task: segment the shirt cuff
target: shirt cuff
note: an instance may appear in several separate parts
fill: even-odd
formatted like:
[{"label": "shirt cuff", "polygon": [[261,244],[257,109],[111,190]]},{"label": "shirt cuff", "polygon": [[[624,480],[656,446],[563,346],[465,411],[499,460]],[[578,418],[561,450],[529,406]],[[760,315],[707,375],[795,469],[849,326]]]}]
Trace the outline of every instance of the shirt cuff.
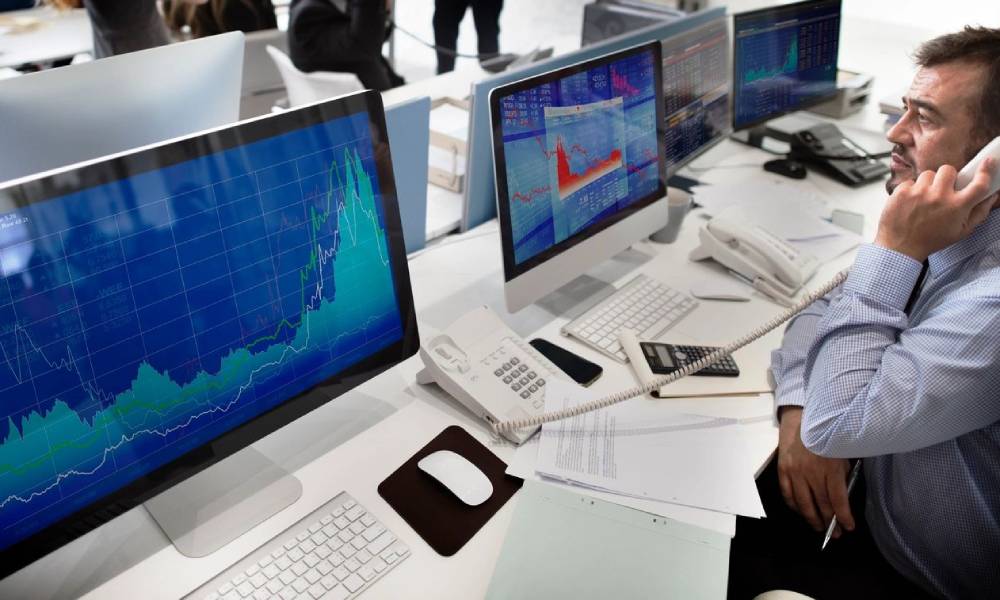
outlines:
[{"label": "shirt cuff", "polygon": [[904,254],[872,244],[866,244],[860,248],[844,286],[845,292],[851,292],[876,299],[885,304],[903,311],[922,270],[922,263]]}]

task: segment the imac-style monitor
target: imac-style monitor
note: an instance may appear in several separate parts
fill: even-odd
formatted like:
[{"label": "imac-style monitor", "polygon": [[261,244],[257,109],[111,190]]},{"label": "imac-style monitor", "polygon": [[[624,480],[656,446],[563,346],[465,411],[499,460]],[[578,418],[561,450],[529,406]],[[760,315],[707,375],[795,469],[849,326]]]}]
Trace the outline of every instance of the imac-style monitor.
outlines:
[{"label": "imac-style monitor", "polygon": [[730,40],[727,18],[722,15],[696,28],[662,39],[662,59],[663,97],[665,120],[665,158],[668,177],[673,175],[682,167],[707,150],[723,140],[731,133],[729,52]]},{"label": "imac-style monitor", "polygon": [[240,32],[231,32],[203,38],[38,72],[0,82],[0,114],[3,120],[3,133],[0,137],[0,182],[5,181],[128,150],[235,122],[239,116],[244,47],[244,35]]},{"label": "imac-style monitor", "polygon": [[663,226],[666,221],[665,182],[659,41],[650,43],[496,88],[490,97],[498,206],[503,252],[506,304],[510,311],[517,311],[568,282],[595,265]]},{"label": "imac-style monitor", "polygon": [[0,577],[4,577],[119,514],[186,479],[413,355],[419,345],[381,97],[370,90],[0,186],[0,539]]},{"label": "imac-style monitor", "polygon": [[743,130],[788,113],[811,107],[835,96],[841,12],[841,0],[809,0],[803,2],[741,13],[734,16],[733,84],[734,88],[733,126],[735,130]]},{"label": "imac-style monitor", "polygon": [[495,192],[492,129],[489,96],[495,88],[532,76],[536,76],[557,69],[594,59],[656,40],[665,40],[689,30],[724,17],[727,8],[719,6],[687,15],[674,20],[669,20],[641,29],[624,33],[596,44],[563,54],[558,54],[547,60],[504,72],[473,83],[472,87],[463,211],[461,226],[463,231],[477,226],[497,216],[497,200]]}]

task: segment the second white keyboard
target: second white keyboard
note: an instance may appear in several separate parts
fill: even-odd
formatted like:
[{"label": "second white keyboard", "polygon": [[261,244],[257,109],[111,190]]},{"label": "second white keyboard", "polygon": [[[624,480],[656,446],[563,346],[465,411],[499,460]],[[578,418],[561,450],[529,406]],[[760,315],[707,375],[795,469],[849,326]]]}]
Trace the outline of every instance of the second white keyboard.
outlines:
[{"label": "second white keyboard", "polygon": [[699,304],[695,299],[641,273],[614,293],[562,328],[562,333],[575,337],[600,352],[622,363],[627,362],[627,358],[618,341],[618,333],[623,329],[632,329],[640,340],[654,340],[686,315]]},{"label": "second white keyboard", "polygon": [[380,577],[409,555],[409,549],[379,521],[346,493],[340,494],[190,594],[187,598],[202,600],[283,599],[325,600],[330,599],[344,600],[358,596]]}]

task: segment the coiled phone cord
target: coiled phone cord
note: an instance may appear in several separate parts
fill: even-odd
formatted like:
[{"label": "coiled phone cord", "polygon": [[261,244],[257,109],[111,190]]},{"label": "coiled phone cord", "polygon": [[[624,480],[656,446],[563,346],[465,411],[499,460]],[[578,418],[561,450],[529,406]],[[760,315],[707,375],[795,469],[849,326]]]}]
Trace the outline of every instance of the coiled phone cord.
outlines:
[{"label": "coiled phone cord", "polygon": [[498,435],[519,429],[539,426],[546,423],[574,417],[593,411],[605,408],[656,390],[716,362],[769,333],[844,282],[850,270],[843,270],[820,288],[814,291],[776,317],[727,345],[718,349],[698,360],[688,364],[674,372],[652,380],[643,385],[632,387],[574,407],[517,420],[492,423],[494,433]]}]

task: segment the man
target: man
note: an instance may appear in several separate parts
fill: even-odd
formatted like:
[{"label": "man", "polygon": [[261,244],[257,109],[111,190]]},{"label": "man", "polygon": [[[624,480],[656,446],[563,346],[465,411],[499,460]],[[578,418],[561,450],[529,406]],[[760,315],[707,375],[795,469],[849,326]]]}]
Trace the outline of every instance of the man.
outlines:
[{"label": "man", "polygon": [[442,49],[437,51],[437,74],[453,71],[455,63],[455,53],[460,24],[467,10],[471,5],[477,36],[478,53],[481,61],[497,54],[499,50],[499,19],[504,0],[436,0],[433,21],[435,45]]},{"label": "man", "polygon": [[[861,247],[846,284],[792,320],[772,361],[780,423],[778,464],[757,481],[770,518],[757,522],[739,520],[731,558],[730,597],[743,598],[771,588],[793,589],[817,597],[995,597],[1000,589],[1000,333],[1000,214],[997,196],[985,197],[992,165],[984,165],[968,188],[954,192],[955,173],[1000,131],[1000,29],[968,28],[927,42],[915,53],[919,69],[904,100],[905,113],[887,135],[894,146],[887,200],[874,244]],[[863,480],[849,502],[845,481],[850,458],[863,458]],[[834,514],[847,533],[819,552],[822,532]],[[800,520],[781,505],[774,488]]]},{"label": "man", "polygon": [[355,73],[365,87],[378,91],[383,91],[405,84],[404,80],[391,67],[382,54],[382,46],[388,35],[387,15],[391,7],[391,0],[291,0],[288,30],[289,55],[296,67],[305,72],[328,71]]}]

